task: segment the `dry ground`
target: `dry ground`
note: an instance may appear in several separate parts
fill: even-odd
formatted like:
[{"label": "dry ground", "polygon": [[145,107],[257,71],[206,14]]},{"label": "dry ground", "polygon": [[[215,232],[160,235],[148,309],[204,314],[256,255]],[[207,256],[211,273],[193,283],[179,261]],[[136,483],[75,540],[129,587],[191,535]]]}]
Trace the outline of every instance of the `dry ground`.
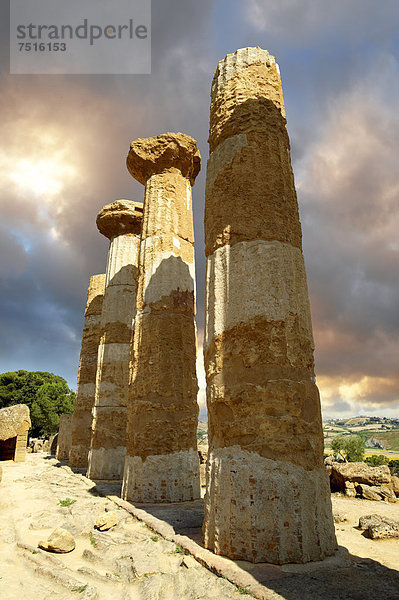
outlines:
[{"label": "dry ground", "polygon": [[[42,600],[90,600],[230,600],[243,598],[245,590],[234,585],[222,576],[237,582],[241,573],[256,583],[247,589],[263,600],[357,600],[373,597],[383,600],[399,600],[399,540],[369,540],[356,527],[361,514],[380,513],[399,521],[399,505],[333,496],[334,512],[347,517],[336,526],[340,550],[336,556],[321,563],[280,567],[226,561],[219,578],[189,555],[182,553],[180,548],[149,528],[146,524],[105,497],[99,496],[93,483],[43,454],[28,455],[26,463],[3,463],[3,480],[0,486],[0,600],[21,600],[38,597]],[[40,539],[46,539],[53,529],[60,526],[69,530],[76,538],[76,549],[69,554],[55,555],[39,550],[36,545]],[[106,533],[92,529],[96,517],[107,509],[117,512],[118,525]],[[58,502],[67,498],[73,500],[70,506],[62,507]],[[179,509],[175,504],[171,513],[175,516]]]}]

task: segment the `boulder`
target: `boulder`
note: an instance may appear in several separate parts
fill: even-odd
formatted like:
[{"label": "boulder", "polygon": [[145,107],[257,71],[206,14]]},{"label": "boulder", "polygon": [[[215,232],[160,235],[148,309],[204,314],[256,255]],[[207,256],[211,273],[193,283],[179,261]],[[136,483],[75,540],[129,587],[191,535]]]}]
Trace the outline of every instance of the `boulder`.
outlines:
[{"label": "boulder", "polygon": [[106,512],[97,517],[95,525],[96,529],[103,531],[109,530],[117,524],[117,516],[115,512],[109,511],[111,512]]},{"label": "boulder", "polygon": [[399,477],[397,476],[392,476],[391,481],[392,489],[395,494],[395,496],[399,497]]},{"label": "boulder", "polygon": [[349,497],[355,497],[356,495],[356,488],[354,483],[350,481],[346,481],[345,484],[345,495]]},{"label": "boulder", "polygon": [[3,441],[15,437],[22,432],[28,431],[31,426],[29,407],[23,404],[17,404],[19,405],[10,406],[0,410],[0,440]]},{"label": "boulder", "polygon": [[0,483],[2,479],[2,468],[0,465]]},{"label": "boulder", "polygon": [[376,486],[371,486],[364,484],[359,484],[357,487],[357,491],[358,491],[362,498],[369,500],[377,501],[381,501],[382,500],[382,496],[380,492],[380,488]]},{"label": "boulder", "polygon": [[359,484],[365,484],[370,486],[377,485],[391,484],[391,475],[388,466],[384,465],[373,467],[362,462],[344,463],[340,463],[334,462],[331,468],[330,481],[332,490],[344,490],[347,481]]},{"label": "boulder", "polygon": [[388,538],[399,537],[399,522],[386,518],[385,518],[378,524],[369,525],[368,532],[370,539],[381,539]]},{"label": "boulder", "polygon": [[367,531],[368,535],[371,539],[381,539],[386,538],[399,537],[399,522],[376,514],[364,516],[359,519],[359,528]]},{"label": "boulder", "polygon": [[382,517],[378,514],[372,514],[370,515],[366,515],[359,518],[359,521],[358,528],[364,530],[368,529],[370,525],[380,524]]},{"label": "boulder", "polygon": [[38,546],[44,550],[57,553],[66,553],[70,552],[75,549],[76,544],[74,539],[70,532],[62,528],[57,528],[52,532],[47,541],[39,541]]},{"label": "boulder", "polygon": [[390,487],[384,486],[380,486],[379,488],[379,492],[385,500],[386,500],[390,502],[396,502],[396,496],[394,492]]}]

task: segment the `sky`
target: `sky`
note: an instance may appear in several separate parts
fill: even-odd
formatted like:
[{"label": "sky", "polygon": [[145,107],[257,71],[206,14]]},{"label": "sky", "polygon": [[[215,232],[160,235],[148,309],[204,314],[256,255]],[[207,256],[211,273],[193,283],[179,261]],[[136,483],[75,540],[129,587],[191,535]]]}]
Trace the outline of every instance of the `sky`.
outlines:
[{"label": "sky", "polygon": [[[143,201],[144,188],[129,176],[125,162],[131,140],[179,130],[196,138],[202,157],[202,169],[193,189],[197,283],[197,322],[201,347],[204,318],[204,275],[205,269],[203,220],[211,80],[218,61],[238,48],[258,45],[274,55],[280,67],[302,228],[316,350],[315,361],[324,417],[348,417],[362,414],[399,417],[399,37],[399,3],[395,0],[335,0],[152,0],[152,69],[150,75],[9,75],[7,6],[0,6],[0,372],[20,369],[49,371],[63,376],[75,390],[88,282],[90,275],[105,271],[108,242],[96,229],[95,218],[102,206],[121,198]],[[199,349],[200,406],[204,409],[204,378]]]}]

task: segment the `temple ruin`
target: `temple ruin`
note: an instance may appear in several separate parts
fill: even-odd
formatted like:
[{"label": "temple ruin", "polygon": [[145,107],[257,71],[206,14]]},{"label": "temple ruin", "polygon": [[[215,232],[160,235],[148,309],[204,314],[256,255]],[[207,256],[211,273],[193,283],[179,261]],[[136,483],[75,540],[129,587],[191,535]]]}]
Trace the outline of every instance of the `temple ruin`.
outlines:
[{"label": "temple ruin", "polygon": [[136,180],[145,185],[144,216],[140,253],[136,324],[134,338],[132,374],[127,425],[127,449],[122,494],[124,498],[138,502],[172,502],[192,500],[200,496],[199,467],[196,434],[198,417],[196,363],[194,243],[191,188],[200,169],[200,155],[194,139],[181,133],[167,133],[153,138],[139,139],[132,143],[127,161],[129,171]]},{"label": "temple ruin", "polygon": [[206,315],[204,352],[207,388],[209,451],[203,532],[206,547],[231,558],[276,563],[318,561],[336,551],[329,485],[323,462],[323,440],[319,394],[315,381],[313,352],[314,346],[305,269],[302,251],[301,232],[279,70],[274,58],[259,48],[243,48],[220,61],[212,81],[205,215],[205,236],[207,263],[205,311]]},{"label": "temple ruin", "polygon": [[[279,69],[273,56],[258,47],[240,49],[220,61],[212,82],[205,215],[206,270],[204,355],[207,385],[209,451],[206,469],[205,515],[203,529],[205,547],[234,559],[281,564],[323,560],[337,550],[328,479],[323,463],[323,439],[319,393],[315,382],[313,337],[301,232]],[[127,160],[128,171],[145,187],[144,206],[123,199],[105,207],[96,218],[99,230],[110,242],[102,311],[97,293],[97,329],[87,330],[87,350],[82,341],[81,361],[93,364],[94,346],[99,343],[88,474],[93,479],[123,479],[122,498],[135,502],[185,502],[201,497],[196,433],[198,417],[196,359],[194,239],[191,190],[200,169],[200,155],[194,138],[181,133],[167,133],[132,142]],[[89,380],[79,380],[77,412],[71,461],[78,465],[85,461],[89,407],[93,397],[93,369]]]},{"label": "temple ruin", "polygon": [[60,420],[58,434],[57,438],[56,459],[63,461],[68,461],[71,449],[72,441],[72,432],[73,414],[65,414],[60,416]]},{"label": "temple ruin", "polygon": [[122,479],[126,447],[126,408],[128,395],[131,346],[133,329],[136,311],[136,285],[138,261],[143,214],[142,204],[126,200],[119,200],[104,207],[97,216],[97,225],[100,232],[110,240],[106,273],[105,291],[101,316],[101,338],[99,343],[95,398],[95,404],[93,410],[92,434],[88,465],[88,477],[98,480]]},{"label": "temple ruin", "polygon": [[24,404],[19,404],[7,407],[0,410],[0,461],[11,460],[17,462],[21,462],[25,461],[26,455],[27,441],[28,431],[31,426],[30,414],[29,407]]},{"label": "temple ruin", "polygon": [[75,406],[72,423],[72,433],[71,448],[69,456],[69,466],[72,468],[87,469],[92,429],[92,410],[94,406],[98,350],[101,332],[100,324],[105,284],[105,274],[91,276],[89,284],[82,340],[78,374]]}]

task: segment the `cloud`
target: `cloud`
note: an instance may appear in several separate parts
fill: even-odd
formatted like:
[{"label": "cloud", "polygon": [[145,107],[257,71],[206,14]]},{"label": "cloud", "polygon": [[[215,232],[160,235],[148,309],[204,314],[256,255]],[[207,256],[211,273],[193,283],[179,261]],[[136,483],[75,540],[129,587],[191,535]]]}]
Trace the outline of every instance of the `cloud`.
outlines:
[{"label": "cloud", "polygon": [[397,240],[399,225],[399,180],[396,165],[399,148],[399,119],[397,114],[399,65],[393,57],[386,55],[384,61],[377,57],[365,77],[354,80],[350,88],[338,91],[326,101],[324,117],[305,153],[296,165],[297,182],[303,225],[305,254],[309,279],[316,348],[316,365],[321,385],[323,402],[328,406],[328,400],[349,402],[354,411],[357,407],[370,410],[399,404],[399,379],[397,375],[397,354],[399,346],[399,247]]},{"label": "cloud", "polygon": [[[148,76],[40,77],[1,75],[2,93],[0,100],[2,148],[0,155],[0,208],[3,216],[0,225],[0,329],[3,341],[0,357],[2,371],[22,368],[50,370],[65,376],[71,385],[75,386],[88,281],[91,274],[105,271],[108,241],[98,233],[95,223],[96,216],[101,207],[119,198],[143,200],[144,187],[133,180],[127,171],[125,161],[131,140],[171,130],[181,130],[199,138],[205,155],[211,71],[208,54],[200,51],[213,3],[207,0],[200,4],[189,0],[183,5],[179,2],[153,2],[153,74]],[[196,228],[201,232],[203,208],[203,175],[194,189]],[[5,54],[4,42],[0,53]]]},{"label": "cloud", "polygon": [[385,0],[383,7],[370,0],[351,0],[347,2],[333,2],[309,0],[281,0],[277,3],[272,0],[248,0],[245,12],[247,20],[255,28],[277,37],[283,37],[284,43],[291,45],[308,45],[325,38],[326,33],[334,34],[335,46],[339,46],[341,40],[350,30],[352,34],[352,43],[359,43],[362,39],[366,39],[370,42],[382,42],[395,31],[395,21],[398,16],[398,4],[393,0]]}]

